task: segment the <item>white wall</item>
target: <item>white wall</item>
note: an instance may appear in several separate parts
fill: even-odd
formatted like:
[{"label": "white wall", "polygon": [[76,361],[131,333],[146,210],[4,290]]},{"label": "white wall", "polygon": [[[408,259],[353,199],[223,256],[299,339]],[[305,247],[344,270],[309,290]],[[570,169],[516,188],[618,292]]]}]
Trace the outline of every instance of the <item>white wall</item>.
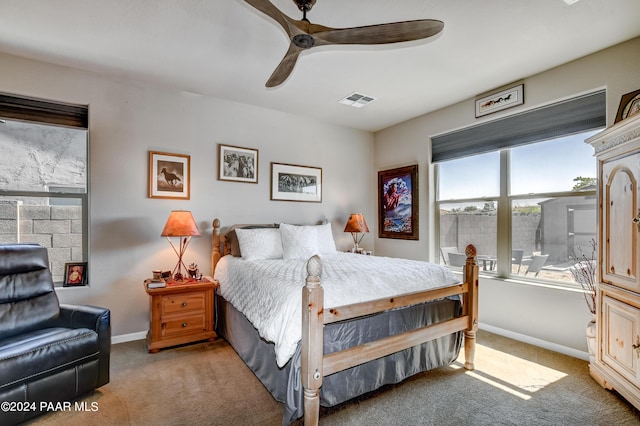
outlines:
[{"label": "white wall", "polygon": [[[602,88],[607,89],[607,120],[609,125],[613,123],[622,94],[640,89],[640,37],[545,72],[523,79],[525,90],[525,105],[477,119],[474,113],[474,98],[465,101],[378,132],[375,136],[375,171],[415,163],[419,164],[420,202],[420,240],[411,242],[375,238],[375,254],[437,261],[437,253],[435,244],[433,167],[430,162],[430,137],[535,107],[551,103]],[[484,326],[528,336],[579,351],[586,351],[585,326],[590,317],[579,292],[540,287],[510,282],[480,278],[480,321]]]},{"label": "white wall", "polygon": [[[142,284],[154,269],[171,269],[177,260],[169,244],[160,234],[170,211],[174,209],[192,210],[203,238],[193,239],[185,257],[185,263],[197,262],[203,272],[210,273],[211,221],[217,216],[225,227],[235,223],[259,223],[278,222],[313,223],[324,218],[331,220],[338,248],[345,249],[351,246],[351,236],[342,232],[349,213],[358,211],[373,219],[374,197],[360,189],[367,186],[373,173],[373,137],[371,133],[321,123],[314,120],[214,98],[143,84],[1,54],[0,92],[90,105],[90,230],[89,287],[59,289],[61,303],[85,303],[108,307],[112,313],[112,334],[116,336],[142,332],[148,328],[149,302]],[[150,150],[191,155],[191,200],[148,199],[148,154]],[[322,203],[270,201],[270,162],[276,162],[322,167],[323,176]],[[259,184],[217,181],[217,143],[259,149]]]}]

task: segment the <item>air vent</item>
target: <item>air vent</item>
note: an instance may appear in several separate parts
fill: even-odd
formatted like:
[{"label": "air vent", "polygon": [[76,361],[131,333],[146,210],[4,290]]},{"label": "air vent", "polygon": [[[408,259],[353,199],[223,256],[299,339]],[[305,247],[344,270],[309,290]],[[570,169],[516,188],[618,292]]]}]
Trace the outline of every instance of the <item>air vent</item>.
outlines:
[{"label": "air vent", "polygon": [[337,102],[357,108],[361,108],[366,105],[377,99],[357,92],[353,92],[353,93],[342,99]]}]

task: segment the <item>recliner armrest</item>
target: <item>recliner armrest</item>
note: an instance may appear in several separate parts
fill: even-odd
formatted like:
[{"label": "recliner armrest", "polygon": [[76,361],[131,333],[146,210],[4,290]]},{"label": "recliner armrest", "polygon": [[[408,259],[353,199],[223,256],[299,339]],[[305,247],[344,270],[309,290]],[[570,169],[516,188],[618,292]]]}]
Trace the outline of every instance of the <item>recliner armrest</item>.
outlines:
[{"label": "recliner armrest", "polygon": [[106,308],[98,307],[87,305],[76,305],[60,304],[60,315],[47,323],[45,327],[87,328],[94,331],[98,334],[100,354],[100,370],[97,387],[101,386],[109,382],[109,368],[111,340],[110,310]]}]

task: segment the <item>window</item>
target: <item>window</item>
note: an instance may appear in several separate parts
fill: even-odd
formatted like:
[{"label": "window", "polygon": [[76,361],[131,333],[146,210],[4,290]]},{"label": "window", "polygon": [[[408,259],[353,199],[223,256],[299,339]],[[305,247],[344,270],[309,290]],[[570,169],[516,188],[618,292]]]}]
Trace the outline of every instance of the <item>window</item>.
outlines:
[{"label": "window", "polygon": [[[596,229],[596,164],[591,147],[583,141],[604,127],[604,94],[599,92],[594,102],[601,103],[601,109],[593,108],[593,120],[585,120],[581,132],[572,127],[565,132],[557,130],[552,138],[545,134],[539,140],[529,137],[524,143],[515,130],[512,144],[504,142],[490,150],[479,149],[470,136],[464,143],[457,142],[462,156],[456,158],[452,152],[446,153],[441,161],[436,161],[437,191],[436,201],[439,224],[440,261],[453,267],[451,252],[462,252],[468,243],[474,244],[478,251],[478,263],[482,272],[502,277],[534,279],[572,284],[580,273],[576,263],[593,259]],[[527,136],[536,132],[536,124],[528,121]],[[440,148],[437,144],[443,141],[434,138],[434,158]],[[563,107],[580,107],[585,99],[580,98],[581,102]],[[483,146],[492,145],[483,141]],[[472,148],[466,151],[465,144]]]},{"label": "window", "polygon": [[[86,126],[87,108],[5,95],[0,95],[0,149],[4,153],[0,158],[0,243],[29,242],[37,243],[48,248],[51,273],[57,285],[61,285],[64,277],[64,265],[68,262],[87,261],[88,233],[88,179],[87,164],[88,132]],[[81,111],[83,118],[80,124],[65,119],[65,112],[69,110]]]}]

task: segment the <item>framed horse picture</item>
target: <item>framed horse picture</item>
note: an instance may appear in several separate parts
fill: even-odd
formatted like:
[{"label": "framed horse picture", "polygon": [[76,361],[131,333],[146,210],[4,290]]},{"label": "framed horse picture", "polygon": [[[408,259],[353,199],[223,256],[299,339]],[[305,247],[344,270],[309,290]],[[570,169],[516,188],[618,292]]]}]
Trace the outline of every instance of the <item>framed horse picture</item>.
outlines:
[{"label": "framed horse picture", "polygon": [[149,198],[179,199],[190,200],[190,156],[186,155],[149,151]]},{"label": "framed horse picture", "polygon": [[418,165],[410,166],[378,172],[378,211],[379,237],[412,240],[418,240]]},{"label": "framed horse picture", "polygon": [[251,183],[258,183],[258,150],[254,149],[218,144],[218,180]]}]

